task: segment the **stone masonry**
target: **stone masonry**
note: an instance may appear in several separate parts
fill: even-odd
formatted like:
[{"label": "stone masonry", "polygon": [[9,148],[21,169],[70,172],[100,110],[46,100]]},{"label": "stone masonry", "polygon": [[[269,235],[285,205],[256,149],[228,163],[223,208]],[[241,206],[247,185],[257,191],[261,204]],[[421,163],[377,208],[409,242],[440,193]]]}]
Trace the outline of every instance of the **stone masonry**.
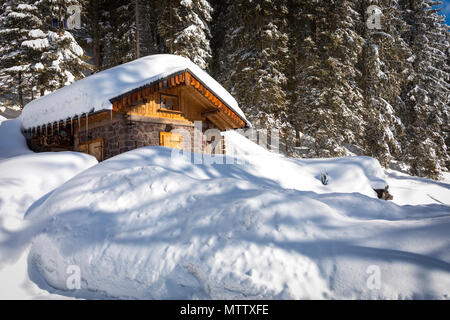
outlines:
[{"label": "stone masonry", "polygon": [[99,138],[103,138],[104,142],[104,158],[105,160],[119,154],[146,146],[160,146],[160,132],[169,132],[181,129],[191,137],[190,144],[183,138],[182,148],[197,152],[202,152],[206,146],[206,142],[199,130],[197,133],[197,141],[199,141],[194,148],[194,127],[190,125],[184,125],[159,123],[143,121],[128,121],[124,119],[117,119],[113,122],[107,121],[102,126],[101,124],[93,128],[88,128],[88,132],[82,130],[79,132],[78,139],[75,139],[75,147],[76,151],[79,143]]}]

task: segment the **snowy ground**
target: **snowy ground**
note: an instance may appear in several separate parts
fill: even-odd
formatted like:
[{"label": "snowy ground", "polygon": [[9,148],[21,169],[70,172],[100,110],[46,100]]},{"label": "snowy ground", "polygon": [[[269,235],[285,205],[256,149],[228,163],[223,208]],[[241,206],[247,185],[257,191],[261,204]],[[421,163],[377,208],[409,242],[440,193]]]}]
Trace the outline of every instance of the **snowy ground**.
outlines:
[{"label": "snowy ground", "polygon": [[[37,155],[26,150],[18,139],[19,150],[0,161],[0,298],[112,298],[189,299],[344,299],[416,299],[421,298],[450,299],[450,177],[438,182],[409,176],[393,170],[384,171],[374,159],[363,157],[310,160],[292,160],[269,153],[234,133],[228,133],[228,147],[244,153],[239,164],[206,164],[196,165],[172,158],[170,149],[150,147],[126,153],[97,165],[91,157],[74,153]],[[68,269],[77,266],[81,273],[81,289],[70,291],[67,286]],[[394,202],[379,201],[373,189],[389,184]],[[322,171],[329,172],[330,184],[324,187],[319,178]],[[224,158],[206,158],[209,163]]]},{"label": "snowy ground", "polygon": [[69,153],[51,154],[47,153],[35,154],[27,148],[25,140],[20,132],[20,123],[16,120],[7,120],[0,117],[0,299],[53,298],[47,291],[39,289],[28,277],[28,265],[27,261],[29,249],[35,228],[23,220],[26,210],[36,201],[81,172],[98,163],[93,157],[78,153]]}]

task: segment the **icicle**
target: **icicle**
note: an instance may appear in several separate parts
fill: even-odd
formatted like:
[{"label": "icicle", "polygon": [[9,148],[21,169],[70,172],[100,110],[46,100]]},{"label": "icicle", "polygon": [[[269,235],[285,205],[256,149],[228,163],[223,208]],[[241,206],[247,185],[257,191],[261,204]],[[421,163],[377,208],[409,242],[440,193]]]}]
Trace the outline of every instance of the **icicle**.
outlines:
[{"label": "icicle", "polygon": [[80,133],[81,129],[81,115],[79,115],[78,118],[78,124],[79,128],[78,128]]},{"label": "icicle", "polygon": [[70,118],[71,122],[71,135],[73,136],[74,131],[73,128],[73,117]]},{"label": "icicle", "polygon": [[59,122],[58,120],[56,128],[57,130],[57,134],[59,134]]},{"label": "icicle", "polygon": [[86,113],[86,136],[88,136],[88,113]]}]

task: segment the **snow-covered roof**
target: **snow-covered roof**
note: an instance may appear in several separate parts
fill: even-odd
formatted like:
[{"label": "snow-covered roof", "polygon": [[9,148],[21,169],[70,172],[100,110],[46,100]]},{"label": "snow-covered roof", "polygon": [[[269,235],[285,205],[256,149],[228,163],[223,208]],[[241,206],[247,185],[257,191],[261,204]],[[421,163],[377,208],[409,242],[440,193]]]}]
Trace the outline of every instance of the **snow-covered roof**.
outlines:
[{"label": "snow-covered roof", "polygon": [[187,70],[195,77],[202,82],[220,99],[244,121],[249,124],[244,114],[230,93],[208,74],[188,59],[180,56],[166,54],[149,56],[97,73],[31,102],[25,106],[21,116],[22,126],[26,129],[75,117],[87,113],[105,110],[111,110],[113,106],[110,100],[135,89],[182,71]]}]

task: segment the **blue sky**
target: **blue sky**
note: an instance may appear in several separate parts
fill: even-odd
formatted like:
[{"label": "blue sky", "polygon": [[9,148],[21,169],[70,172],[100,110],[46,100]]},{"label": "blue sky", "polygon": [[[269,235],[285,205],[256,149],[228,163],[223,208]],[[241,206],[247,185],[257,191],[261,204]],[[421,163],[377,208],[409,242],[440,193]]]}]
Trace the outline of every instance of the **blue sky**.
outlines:
[{"label": "blue sky", "polygon": [[446,19],[447,25],[450,25],[450,0],[443,0],[443,5],[442,3],[443,10],[442,10],[445,15],[446,15]]}]

